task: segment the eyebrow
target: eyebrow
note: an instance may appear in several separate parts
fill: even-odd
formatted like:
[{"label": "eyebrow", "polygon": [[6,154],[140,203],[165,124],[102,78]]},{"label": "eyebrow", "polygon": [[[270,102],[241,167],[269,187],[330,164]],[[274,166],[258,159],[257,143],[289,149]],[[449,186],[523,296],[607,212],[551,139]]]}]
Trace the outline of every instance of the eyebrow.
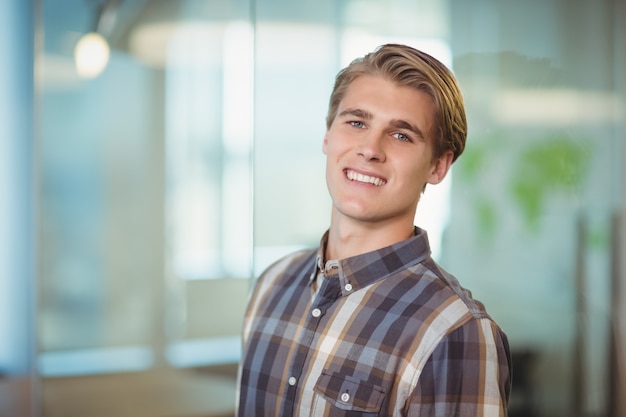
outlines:
[{"label": "eyebrow", "polygon": [[339,117],[348,116],[354,116],[365,119],[365,120],[369,120],[373,119],[373,114],[365,110],[357,108],[348,108],[344,110],[339,114]]},{"label": "eyebrow", "polygon": [[419,136],[420,138],[425,139],[425,136],[423,132],[419,127],[404,120],[399,119],[395,119],[390,122],[392,127],[411,131],[415,134]]},{"label": "eyebrow", "polygon": [[[404,120],[400,119],[394,119],[389,123],[393,128],[400,129],[408,130],[412,132],[421,138],[425,139],[424,133],[419,127]],[[358,117],[367,120],[373,120],[373,114],[363,109],[355,108],[347,108],[340,113],[338,117],[353,116]]]}]

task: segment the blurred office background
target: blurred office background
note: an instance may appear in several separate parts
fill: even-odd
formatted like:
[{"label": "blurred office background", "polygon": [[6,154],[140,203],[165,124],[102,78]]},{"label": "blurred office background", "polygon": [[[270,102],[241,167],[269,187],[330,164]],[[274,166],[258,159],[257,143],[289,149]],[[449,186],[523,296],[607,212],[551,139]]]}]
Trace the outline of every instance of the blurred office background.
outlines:
[{"label": "blurred office background", "polygon": [[336,72],[354,58],[386,42],[404,42],[428,51],[453,68],[465,94],[470,128],[467,149],[444,184],[427,189],[415,222],[430,231],[434,256],[482,301],[509,336],[516,366],[510,416],[539,417],[626,417],[626,267],[625,2],[620,0],[94,0],[2,0],[0,4],[0,416],[124,417],[229,416],[234,411],[236,366],[240,356],[240,331],[248,290],[259,271],[281,255],[298,248],[316,245],[327,227],[330,204],[324,182],[324,160],[321,150],[327,101]]}]

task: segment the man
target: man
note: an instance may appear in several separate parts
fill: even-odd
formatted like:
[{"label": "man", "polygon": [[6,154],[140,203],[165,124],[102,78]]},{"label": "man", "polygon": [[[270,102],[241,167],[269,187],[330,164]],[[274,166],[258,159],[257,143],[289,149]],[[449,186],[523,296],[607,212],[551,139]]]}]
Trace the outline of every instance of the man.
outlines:
[{"label": "man", "polygon": [[244,352],[240,370],[238,416],[505,416],[510,385],[510,355],[506,336],[476,300],[455,279],[432,260],[425,231],[413,226],[417,204],[426,184],[439,184],[464,148],[467,128],[461,93],[451,72],[441,63],[425,53],[402,45],[385,45],[339,72],[331,97],[323,146],[327,158],[326,181],[333,202],[330,227],[317,250],[301,251],[276,262],[261,275],[252,294],[244,325]]}]

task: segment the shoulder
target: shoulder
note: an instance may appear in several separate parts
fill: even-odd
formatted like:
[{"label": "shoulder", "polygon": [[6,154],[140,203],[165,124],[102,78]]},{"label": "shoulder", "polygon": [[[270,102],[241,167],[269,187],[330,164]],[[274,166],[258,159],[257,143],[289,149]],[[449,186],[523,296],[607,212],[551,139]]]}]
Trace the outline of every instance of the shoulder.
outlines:
[{"label": "shoulder", "polygon": [[259,276],[255,281],[253,285],[251,296],[252,300],[270,292],[275,292],[290,286],[296,282],[304,283],[304,281],[308,281],[307,277],[313,272],[314,263],[316,255],[316,250],[312,249],[306,249],[293,252],[277,260],[268,266]]},{"label": "shoulder", "polygon": [[310,267],[312,271],[313,262],[316,256],[316,249],[305,249],[296,251],[282,257],[271,264],[263,271],[256,282],[271,281],[283,276],[292,276],[300,274],[305,270]]},{"label": "shoulder", "polygon": [[446,341],[454,343],[460,341],[454,338],[469,336],[481,339],[485,344],[494,343],[507,345],[506,336],[488,313],[483,303],[473,297],[471,292],[462,286],[456,278],[431,259],[431,257],[409,268],[409,275],[405,278],[410,278],[415,289],[406,288],[407,292],[411,291],[416,294],[415,302],[418,307],[415,312],[419,326],[426,325],[427,331],[421,341],[421,346],[415,358],[419,363],[427,359],[435,348]]},{"label": "shoulder", "polygon": [[301,291],[308,281],[307,277],[312,271],[314,261],[316,253],[316,250],[300,250],[280,258],[265,269],[255,282],[249,296],[246,314],[246,324],[244,330],[244,335],[249,333],[253,319],[258,316],[260,311],[266,311],[270,306],[274,305],[280,300],[289,297],[296,291]]},{"label": "shoulder", "polygon": [[479,319],[486,318],[491,319],[484,304],[480,301],[474,298],[471,291],[460,284],[459,280],[434,261],[431,257],[420,264],[424,269],[423,274],[431,275],[436,279],[442,290],[450,296],[457,299],[466,307],[472,318]]}]

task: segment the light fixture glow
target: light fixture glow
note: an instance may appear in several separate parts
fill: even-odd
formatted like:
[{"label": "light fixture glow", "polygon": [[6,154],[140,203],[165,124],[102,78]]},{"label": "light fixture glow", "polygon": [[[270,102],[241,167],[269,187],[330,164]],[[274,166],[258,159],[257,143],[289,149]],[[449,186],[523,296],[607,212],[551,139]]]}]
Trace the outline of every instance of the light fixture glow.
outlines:
[{"label": "light fixture glow", "polygon": [[110,54],[109,46],[105,38],[101,35],[95,32],[91,32],[84,35],[77,44],[74,51],[76,68],[78,75],[83,78],[95,78],[106,68]]}]

